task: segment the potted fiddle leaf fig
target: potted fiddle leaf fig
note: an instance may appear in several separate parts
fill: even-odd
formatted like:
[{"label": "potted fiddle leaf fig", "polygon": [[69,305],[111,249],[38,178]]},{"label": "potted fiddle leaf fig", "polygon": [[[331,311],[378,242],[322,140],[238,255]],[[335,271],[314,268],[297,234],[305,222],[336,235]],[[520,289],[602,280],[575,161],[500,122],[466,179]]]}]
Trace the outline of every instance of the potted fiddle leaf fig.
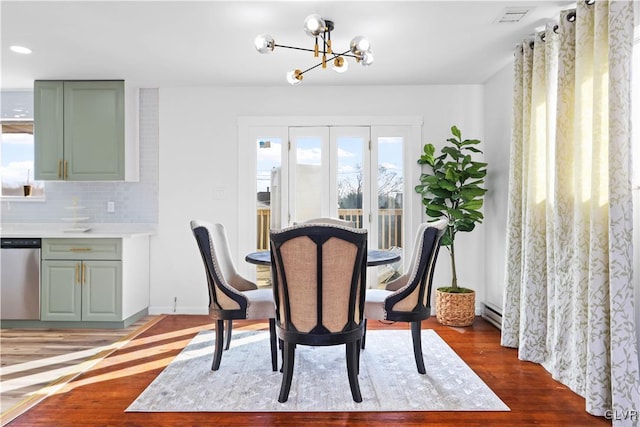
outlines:
[{"label": "potted fiddle leaf fig", "polygon": [[415,187],[415,191],[422,195],[422,200],[427,216],[435,219],[446,218],[449,224],[441,240],[441,245],[446,247],[450,255],[452,277],[451,286],[436,288],[436,317],[440,323],[453,326],[468,326],[472,324],[475,316],[475,291],[458,285],[455,251],[455,238],[458,232],[471,232],[483,219],[482,208],[484,195],[487,190],[482,187],[487,171],[487,163],[474,160],[474,155],[482,152],[478,147],[480,141],[476,139],[462,139],[461,132],[455,125],[450,128],[453,136],[449,138],[439,154],[436,154],[434,145],[429,143],[424,146],[424,152],[418,160],[419,164],[426,166],[420,176],[420,184]]}]

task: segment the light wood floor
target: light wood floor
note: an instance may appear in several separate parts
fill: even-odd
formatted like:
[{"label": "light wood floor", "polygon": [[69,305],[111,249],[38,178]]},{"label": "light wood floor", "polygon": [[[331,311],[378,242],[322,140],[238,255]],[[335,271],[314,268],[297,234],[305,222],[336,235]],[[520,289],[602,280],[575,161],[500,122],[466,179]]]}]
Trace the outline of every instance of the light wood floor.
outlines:
[{"label": "light wood floor", "polygon": [[[586,414],[584,400],[557,382],[539,365],[517,360],[517,350],[501,347],[499,331],[479,317],[469,328],[453,328],[440,325],[432,318],[424,322],[423,328],[433,328],[510,408],[511,412],[403,412],[283,413],[130,413],[124,412],[129,405],[173,359],[200,330],[211,329],[211,320],[206,316],[175,315],[165,317],[127,343],[12,422],[11,427],[68,426],[89,425],[130,426],[260,426],[275,425],[298,426],[342,426],[346,425],[367,426],[409,425],[414,426],[434,425],[519,426],[526,425],[549,426],[569,426],[610,425],[610,421]],[[233,329],[267,329],[266,322],[236,321]],[[370,329],[407,329],[406,325],[401,323],[388,325],[378,322],[369,322]],[[424,349],[427,358],[429,349]]]},{"label": "light wood floor", "polygon": [[146,316],[126,328],[120,329],[0,329],[0,406],[4,425],[6,414],[19,405],[36,403],[44,393],[48,393],[69,379],[98,362],[101,357],[125,344],[125,338],[145,325],[158,320],[156,316]]}]

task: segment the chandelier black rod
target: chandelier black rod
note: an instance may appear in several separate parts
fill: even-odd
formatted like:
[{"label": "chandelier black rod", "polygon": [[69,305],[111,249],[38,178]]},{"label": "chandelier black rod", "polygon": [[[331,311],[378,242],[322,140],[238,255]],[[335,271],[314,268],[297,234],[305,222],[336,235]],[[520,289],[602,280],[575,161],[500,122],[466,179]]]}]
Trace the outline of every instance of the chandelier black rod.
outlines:
[{"label": "chandelier black rod", "polygon": [[[274,47],[278,47],[283,48],[298,50],[311,52],[315,52],[315,50],[314,49],[310,49],[298,47],[290,46],[286,45],[274,44]],[[334,59],[339,56],[350,57],[358,59],[357,55],[349,54],[347,53],[351,51],[349,50],[348,50],[343,53],[337,54],[332,58],[330,59]],[[319,51],[319,53],[328,53],[325,51]]]}]

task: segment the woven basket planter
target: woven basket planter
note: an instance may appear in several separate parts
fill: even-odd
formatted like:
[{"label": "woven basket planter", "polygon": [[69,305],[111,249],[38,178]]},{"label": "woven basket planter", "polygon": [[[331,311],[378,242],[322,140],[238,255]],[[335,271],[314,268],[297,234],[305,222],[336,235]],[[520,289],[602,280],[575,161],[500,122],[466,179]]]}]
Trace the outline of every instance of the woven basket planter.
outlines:
[{"label": "woven basket planter", "polygon": [[469,326],[473,323],[475,316],[475,291],[467,293],[449,293],[436,290],[436,317],[439,323],[450,326]]}]

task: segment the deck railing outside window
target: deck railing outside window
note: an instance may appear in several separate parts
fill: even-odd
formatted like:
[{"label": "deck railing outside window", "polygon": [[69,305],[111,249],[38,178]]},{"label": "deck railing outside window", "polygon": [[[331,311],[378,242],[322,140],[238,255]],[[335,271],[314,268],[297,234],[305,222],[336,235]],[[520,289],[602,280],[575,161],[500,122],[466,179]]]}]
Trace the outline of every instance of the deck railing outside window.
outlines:
[{"label": "deck railing outside window", "polygon": [[[402,247],[402,209],[380,209],[378,212],[378,223],[379,249],[387,249],[393,247]],[[257,208],[257,250],[267,250],[269,246],[270,212],[270,208]],[[353,222],[357,228],[362,227],[363,220],[362,215],[362,210],[358,209],[338,209],[338,218]]]}]

